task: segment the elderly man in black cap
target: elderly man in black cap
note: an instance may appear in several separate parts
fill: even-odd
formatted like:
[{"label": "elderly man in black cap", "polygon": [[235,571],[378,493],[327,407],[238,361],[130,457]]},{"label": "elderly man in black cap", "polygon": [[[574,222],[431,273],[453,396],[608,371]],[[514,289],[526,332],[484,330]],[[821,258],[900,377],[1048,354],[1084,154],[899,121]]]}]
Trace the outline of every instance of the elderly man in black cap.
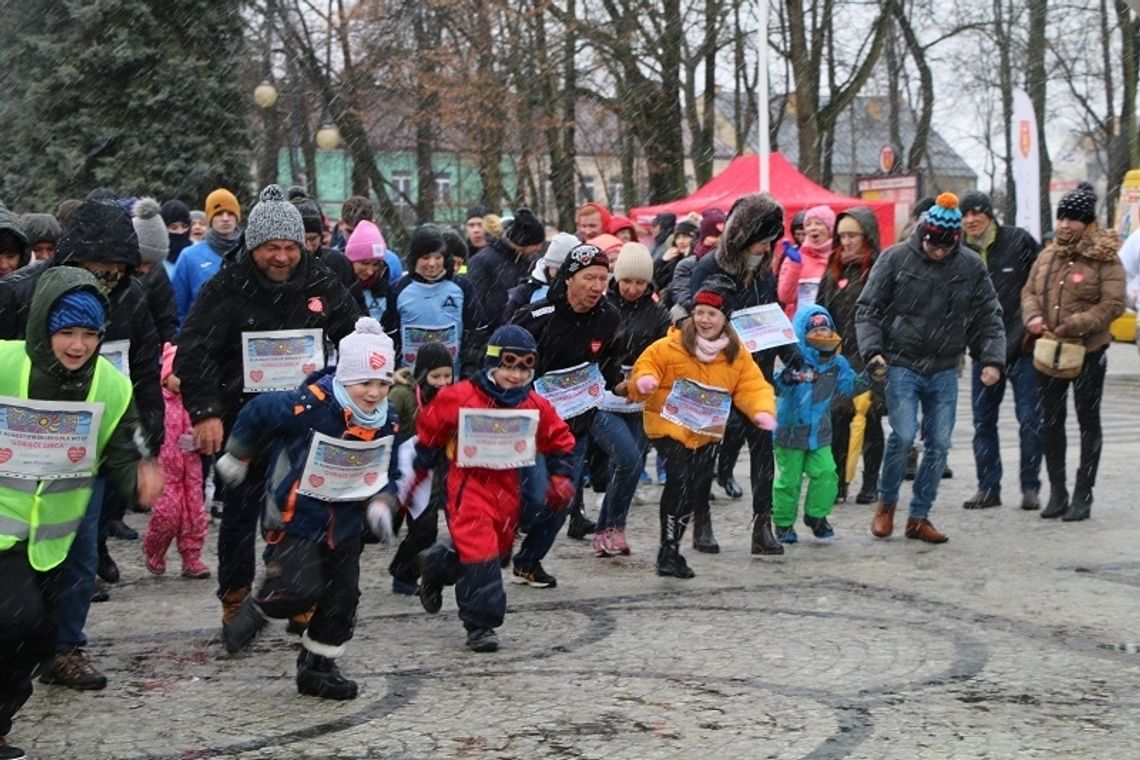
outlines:
[{"label": "elderly man in black cap", "polygon": [[967,509],[983,509],[1001,505],[1002,467],[997,425],[999,413],[1007,383],[1012,387],[1020,433],[1020,457],[1019,480],[1022,494],[1021,509],[1039,510],[1040,468],[1042,457],[1042,413],[1037,379],[1022,318],[1021,293],[1040,248],[1031,234],[1015,226],[1001,224],[996,220],[991,198],[979,190],[970,190],[960,200],[965,245],[979,254],[985,264],[1001,305],[1006,341],[1006,361],[1004,370],[995,385],[987,386],[980,382],[982,367],[975,357],[973,366],[972,403],[974,429],[973,448],[978,480],[978,491],[962,505]]}]

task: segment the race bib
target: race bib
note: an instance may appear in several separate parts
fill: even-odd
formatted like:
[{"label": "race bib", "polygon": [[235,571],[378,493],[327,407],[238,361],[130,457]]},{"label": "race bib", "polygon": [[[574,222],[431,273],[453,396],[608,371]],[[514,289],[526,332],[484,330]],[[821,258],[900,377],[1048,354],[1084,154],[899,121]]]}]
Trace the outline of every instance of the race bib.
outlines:
[{"label": "race bib", "polygon": [[373,441],[353,441],[334,438],[314,432],[297,492],[322,501],[333,502],[360,501],[372,499],[388,482],[388,466],[394,436],[389,436]]},{"label": "race bib", "polygon": [[776,302],[734,311],[731,319],[733,327],[736,331],[747,351],[753,353],[766,349],[797,342],[793,328],[785,313]]},{"label": "race bib", "polygon": [[821,281],[820,278],[811,278],[807,279],[801,279],[798,284],[798,295],[797,310],[807,305],[814,305],[816,302]]},{"label": "race bib", "polygon": [[0,396],[0,476],[34,480],[50,480],[92,476],[97,462],[97,444],[104,404],[100,403],[38,401]]},{"label": "race bib", "polygon": [[604,385],[597,363],[583,363],[567,369],[552,371],[535,380],[534,385],[536,392],[550,402],[563,420],[568,420],[599,406],[602,400]]},{"label": "race bib", "polygon": [[245,392],[254,393],[293,389],[300,385],[309,375],[325,366],[325,357],[323,335],[320,329],[242,332],[243,386]]},{"label": "race bib", "polygon": [[726,389],[703,385],[694,381],[681,379],[675,382],[660,412],[661,417],[694,432],[719,440],[723,438],[731,407],[731,396]]},{"label": "race bib", "polygon": [[536,454],[536,437],[540,413],[536,410],[490,409],[460,409],[456,462],[459,467],[476,467],[499,470],[534,466]]},{"label": "race bib", "polygon": [[419,351],[422,346],[430,342],[437,342],[445,346],[453,359],[457,358],[459,349],[459,339],[457,325],[453,324],[447,326],[433,327],[427,327],[410,325],[401,327],[401,354],[403,366],[414,366]]},{"label": "race bib", "polygon": [[106,341],[100,345],[100,354],[105,358],[119,371],[126,376],[130,378],[130,366],[129,362],[130,340]]},{"label": "race bib", "polygon": [[[632,402],[627,398],[619,397],[607,389],[604,393],[602,402],[600,406],[601,410],[619,414],[640,413],[644,410],[644,403]],[[622,365],[623,381],[628,382],[632,368],[631,365]]]}]

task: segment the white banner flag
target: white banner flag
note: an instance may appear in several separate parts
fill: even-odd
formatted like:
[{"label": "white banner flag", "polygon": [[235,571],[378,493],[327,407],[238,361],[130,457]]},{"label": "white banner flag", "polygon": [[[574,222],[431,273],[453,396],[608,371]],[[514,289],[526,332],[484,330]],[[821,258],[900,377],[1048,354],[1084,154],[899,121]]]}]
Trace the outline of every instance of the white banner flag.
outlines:
[{"label": "white banner flag", "polygon": [[1013,113],[1010,127],[1013,150],[1012,167],[1015,186],[1016,212],[1015,224],[1030,232],[1039,241],[1041,237],[1040,188],[1040,172],[1038,134],[1034,109],[1031,100],[1025,91],[1015,88],[1013,92]]}]

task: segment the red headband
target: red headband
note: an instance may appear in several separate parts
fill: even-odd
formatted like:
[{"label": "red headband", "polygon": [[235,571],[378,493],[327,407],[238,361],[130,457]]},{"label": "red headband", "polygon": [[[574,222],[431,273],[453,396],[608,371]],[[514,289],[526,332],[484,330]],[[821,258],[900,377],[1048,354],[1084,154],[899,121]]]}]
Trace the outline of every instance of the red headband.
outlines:
[{"label": "red headband", "polygon": [[722,309],[724,302],[724,298],[720,295],[712,291],[699,291],[695,298],[695,304],[706,305],[718,309]]}]

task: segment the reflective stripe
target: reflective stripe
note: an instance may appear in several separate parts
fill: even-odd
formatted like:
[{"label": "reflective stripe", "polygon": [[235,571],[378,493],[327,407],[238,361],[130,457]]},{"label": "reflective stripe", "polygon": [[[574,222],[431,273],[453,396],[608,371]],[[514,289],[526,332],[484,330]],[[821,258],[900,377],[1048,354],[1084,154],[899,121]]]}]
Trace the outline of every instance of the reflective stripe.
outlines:
[{"label": "reflective stripe", "polygon": [[37,527],[35,533],[35,538],[37,542],[54,540],[67,537],[77,532],[77,530],[82,518],[67,522],[55,524],[42,524]]},{"label": "reflective stripe", "polygon": [[42,494],[56,494],[81,489],[91,489],[94,484],[94,477],[88,475],[71,478],[63,478],[43,481]]},{"label": "reflective stripe", "polygon": [[29,529],[27,524],[23,522],[5,517],[0,517],[0,535],[14,537],[19,540],[27,540],[29,533]]},{"label": "reflective stripe", "polygon": [[34,479],[18,478],[4,476],[0,476],[0,488],[8,489],[22,493],[34,494],[40,482]]}]

